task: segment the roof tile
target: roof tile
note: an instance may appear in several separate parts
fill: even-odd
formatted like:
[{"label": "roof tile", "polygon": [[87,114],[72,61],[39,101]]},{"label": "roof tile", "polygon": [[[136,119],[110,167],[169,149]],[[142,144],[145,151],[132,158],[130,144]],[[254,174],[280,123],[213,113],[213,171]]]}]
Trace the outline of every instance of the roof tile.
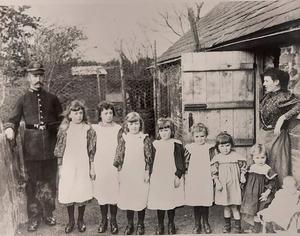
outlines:
[{"label": "roof tile", "polygon": [[[279,0],[277,1],[238,1],[222,2],[210,11],[205,17],[201,18],[197,25],[200,44],[201,49],[207,49],[220,44],[236,40],[242,37],[246,37],[251,34],[257,33],[269,28],[300,19],[300,0]],[[192,33],[189,31],[184,35],[159,57],[158,61],[161,62],[180,57],[182,53],[194,51],[194,45]]]}]

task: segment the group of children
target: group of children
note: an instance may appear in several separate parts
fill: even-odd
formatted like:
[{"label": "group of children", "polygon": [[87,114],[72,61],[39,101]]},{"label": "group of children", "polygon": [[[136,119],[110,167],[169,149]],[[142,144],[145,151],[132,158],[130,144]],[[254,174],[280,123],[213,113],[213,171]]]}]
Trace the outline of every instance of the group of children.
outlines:
[{"label": "group of children", "polygon": [[[275,221],[285,229],[288,223],[281,224],[278,219],[273,218],[274,212],[282,200],[289,197],[289,203],[298,204],[299,194],[296,188],[296,181],[292,182],[293,177],[286,177],[282,190],[277,192],[276,174],[266,163],[266,152],[263,145],[257,144],[252,148],[251,153],[254,163],[248,166],[245,157],[237,153],[234,149],[233,137],[226,132],[221,132],[216,138],[215,147],[206,143],[208,132],[207,127],[201,123],[195,124],[191,130],[194,142],[184,146],[180,140],[175,139],[175,130],[174,123],[169,118],[160,118],[157,122],[158,138],[152,142],[148,135],[143,132],[144,125],[141,116],[135,112],[130,112],[126,117],[122,127],[114,122],[115,110],[113,105],[108,102],[103,102],[98,106],[99,116],[99,123],[95,125],[90,125],[87,120],[86,109],[81,101],[73,100],[64,113],[64,119],[59,129],[57,142],[54,154],[58,158],[60,177],[59,181],[58,202],[67,205],[69,221],[65,229],[66,234],[72,232],[75,226],[74,211],[74,206],[78,204],[78,217],[77,224],[79,232],[84,232],[86,228],[83,218],[86,203],[94,197],[99,202],[102,218],[98,230],[99,234],[107,231],[108,225],[108,208],[110,212],[110,229],[112,234],[118,234],[118,227],[116,217],[118,208],[127,211],[127,218],[128,222],[124,234],[129,235],[135,233],[141,236],[145,231],[144,221],[145,215],[145,208],[157,210],[158,223],[155,234],[165,234],[164,219],[166,210],[168,217],[167,234],[176,234],[176,228],[174,223],[175,209],[184,205],[193,206],[195,222],[193,233],[212,233],[208,219],[209,207],[214,204],[224,206],[224,216],[225,224],[223,228],[224,233],[234,232],[241,233],[241,213],[250,216],[254,219],[253,232],[260,232],[262,219],[268,222]],[[138,215],[138,221],[135,230],[133,218],[135,210]],[[231,215],[233,215],[234,223],[231,232]]]}]

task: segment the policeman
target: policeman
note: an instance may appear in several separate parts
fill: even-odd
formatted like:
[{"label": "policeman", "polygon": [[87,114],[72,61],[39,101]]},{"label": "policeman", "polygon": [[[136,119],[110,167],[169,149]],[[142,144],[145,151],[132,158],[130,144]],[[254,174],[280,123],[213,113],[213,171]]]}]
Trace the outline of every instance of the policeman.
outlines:
[{"label": "policeman", "polygon": [[28,222],[27,231],[36,231],[39,225],[41,218],[49,226],[55,225],[56,221],[52,213],[55,208],[56,186],[57,162],[53,154],[56,141],[57,128],[60,122],[60,115],[62,112],[61,104],[56,96],[48,92],[43,89],[44,71],[43,65],[36,61],[32,61],[27,68],[27,76],[30,86],[29,90],[22,96],[18,99],[12,112],[8,120],[5,125],[5,132],[7,139],[12,140],[15,138],[21,119],[25,120],[25,127],[23,148],[24,154],[24,163],[28,178],[26,186]]}]

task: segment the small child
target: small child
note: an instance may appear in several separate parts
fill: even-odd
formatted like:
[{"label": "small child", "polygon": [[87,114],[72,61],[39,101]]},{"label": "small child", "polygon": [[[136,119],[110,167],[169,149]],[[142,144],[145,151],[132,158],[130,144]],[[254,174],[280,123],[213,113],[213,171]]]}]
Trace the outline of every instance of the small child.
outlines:
[{"label": "small child", "polygon": [[131,112],[126,116],[124,124],[124,132],[119,141],[114,162],[114,166],[118,168],[120,180],[120,187],[118,203],[117,204],[120,209],[127,210],[127,216],[128,224],[125,230],[124,235],[131,235],[134,231],[134,225],[133,221],[134,215],[134,211],[138,211],[138,220],[136,234],[143,235],[145,231],[144,221],[149,187],[149,172],[152,162],[152,144],[148,135],[143,133],[143,121],[139,114],[135,112]]},{"label": "small child", "polygon": [[93,198],[92,189],[92,182],[95,178],[95,175],[93,163],[96,150],[96,134],[87,121],[86,109],[83,102],[74,99],[69,105],[64,113],[64,119],[59,129],[57,141],[54,154],[58,159],[59,170],[60,175],[58,193],[58,201],[63,204],[67,205],[69,220],[64,232],[68,233],[72,232],[75,224],[74,215],[74,206],[76,202],[78,205],[78,231],[83,232],[87,229],[83,219],[86,203]]},{"label": "small child", "polygon": [[246,158],[237,153],[233,148],[234,148],[233,138],[226,132],[222,132],[216,136],[216,144],[215,146],[218,153],[216,156],[214,156],[211,162],[212,172],[213,179],[215,184],[215,204],[224,206],[224,214],[225,224],[223,228],[223,233],[231,233],[231,210],[235,221],[234,228],[234,233],[241,233],[241,225],[239,207],[241,204],[241,183],[245,183],[245,173],[247,164],[246,163]]},{"label": "small child", "polygon": [[115,114],[115,110],[113,104],[108,102],[104,101],[97,106],[100,120],[99,124],[95,125],[94,128],[97,134],[97,151],[95,155],[95,171],[97,177],[94,182],[94,196],[97,200],[101,210],[102,220],[99,225],[98,232],[103,233],[107,230],[108,224],[107,220],[108,208],[109,206],[110,210],[111,220],[110,218],[111,232],[113,234],[118,234],[118,227],[116,218],[117,212],[117,204],[119,189],[118,171],[113,165],[114,158],[118,141],[118,135],[122,127],[113,121]]},{"label": "small child", "polygon": [[164,234],[164,219],[165,211],[167,210],[169,219],[168,228],[168,234],[175,234],[176,230],[174,222],[175,212],[175,208],[184,205],[184,196],[183,175],[185,171],[184,156],[184,149],[181,141],[174,139],[175,131],[174,124],[170,118],[161,118],[157,121],[158,131],[159,131],[158,140],[153,141],[154,151],[155,151],[154,162],[151,176],[149,193],[148,204],[148,209],[157,210],[158,226],[156,230],[156,234]]},{"label": "small child", "polygon": [[275,233],[273,226],[273,222],[282,229],[285,230],[289,229],[291,223],[291,219],[292,219],[294,215],[300,212],[300,208],[299,201],[300,193],[297,189],[297,184],[295,180],[292,176],[286,176],[283,180],[283,184],[282,189],[278,190],[275,194],[275,198],[269,206],[269,207],[258,212],[258,216],[259,216],[263,223],[267,223],[266,226],[269,233]]},{"label": "small child", "polygon": [[199,123],[192,126],[191,130],[193,137],[194,142],[190,144],[186,145],[185,150],[186,165],[185,184],[185,205],[192,206],[194,207],[194,211],[195,225],[193,232],[198,234],[201,233],[201,220],[204,232],[208,234],[212,232],[208,222],[209,206],[212,206],[213,202],[213,182],[211,177],[210,168],[210,155],[211,145],[206,143],[206,138],[208,134],[208,129],[203,123]]},{"label": "small child", "polygon": [[244,190],[243,198],[241,208],[241,213],[251,217],[251,223],[254,219],[254,227],[252,230],[253,233],[259,233],[261,230],[261,224],[259,219],[257,215],[256,216],[257,212],[262,210],[268,206],[271,202],[277,189],[277,174],[266,163],[266,150],[263,144],[255,144],[251,149],[250,153],[252,158],[254,162],[250,167],[247,174],[247,181]]}]

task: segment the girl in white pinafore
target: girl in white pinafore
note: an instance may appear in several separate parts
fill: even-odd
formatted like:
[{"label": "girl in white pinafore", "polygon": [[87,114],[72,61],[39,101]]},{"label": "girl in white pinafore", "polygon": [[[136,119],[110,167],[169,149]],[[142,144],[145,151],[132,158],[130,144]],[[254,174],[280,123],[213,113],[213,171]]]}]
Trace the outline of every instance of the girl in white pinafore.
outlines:
[{"label": "girl in white pinafore", "polygon": [[168,227],[168,234],[175,234],[176,230],[174,222],[175,212],[175,208],[184,205],[184,190],[183,179],[182,177],[185,171],[184,160],[184,149],[181,141],[174,139],[174,125],[171,119],[167,118],[160,118],[157,123],[159,132],[159,140],[155,140],[153,143],[155,153],[154,158],[153,168],[150,181],[150,185],[148,201],[148,209],[157,210],[158,224],[155,234],[164,234],[164,218],[165,212],[167,209],[169,222]]},{"label": "girl in white pinafore", "polygon": [[133,234],[134,228],[133,220],[134,216],[134,211],[138,211],[138,221],[136,234],[140,235],[144,233],[144,224],[145,210],[147,202],[149,185],[149,172],[152,159],[152,145],[150,139],[147,134],[142,133],[143,127],[143,123],[139,114],[135,112],[131,112],[125,117],[124,132],[118,144],[114,166],[118,168],[120,180],[120,187],[118,204],[117,204],[120,209],[127,210],[127,216],[128,224],[125,230],[125,235]]},{"label": "girl in white pinafore", "polygon": [[118,135],[121,129],[121,126],[117,124],[112,120],[115,114],[115,110],[113,104],[106,101],[102,101],[98,106],[98,112],[100,120],[99,124],[93,126],[97,134],[97,151],[95,155],[95,172],[97,177],[94,182],[94,196],[97,200],[101,211],[102,219],[99,225],[98,232],[103,233],[107,230],[108,224],[107,218],[108,212],[108,208],[110,208],[110,216],[111,234],[118,234],[118,227],[116,218],[117,212],[117,203],[119,191],[119,182],[118,171],[113,165],[115,155],[118,142]]},{"label": "girl in white pinafore", "polygon": [[84,105],[81,101],[73,100],[65,112],[65,118],[60,126],[54,154],[58,159],[59,166],[61,165],[59,173],[58,200],[61,204],[66,204],[69,217],[69,221],[64,232],[69,233],[73,230],[75,222],[74,215],[74,205],[78,203],[78,228],[80,232],[84,232],[86,227],[83,221],[83,217],[86,203],[93,198],[92,189],[92,180],[95,179],[95,175],[93,167],[94,156],[96,149],[96,134],[90,125],[87,124],[86,111]]},{"label": "girl in white pinafore", "polygon": [[191,131],[193,138],[194,142],[186,145],[185,148],[186,167],[185,182],[185,205],[193,206],[194,210],[194,214],[195,224],[193,232],[198,234],[201,233],[201,222],[202,220],[203,231],[208,234],[211,233],[211,229],[209,223],[208,224],[209,207],[212,206],[214,193],[213,192],[213,181],[211,177],[210,164],[210,150],[213,150],[212,146],[206,143],[206,139],[208,134],[208,129],[203,123],[199,123],[192,126]]}]

